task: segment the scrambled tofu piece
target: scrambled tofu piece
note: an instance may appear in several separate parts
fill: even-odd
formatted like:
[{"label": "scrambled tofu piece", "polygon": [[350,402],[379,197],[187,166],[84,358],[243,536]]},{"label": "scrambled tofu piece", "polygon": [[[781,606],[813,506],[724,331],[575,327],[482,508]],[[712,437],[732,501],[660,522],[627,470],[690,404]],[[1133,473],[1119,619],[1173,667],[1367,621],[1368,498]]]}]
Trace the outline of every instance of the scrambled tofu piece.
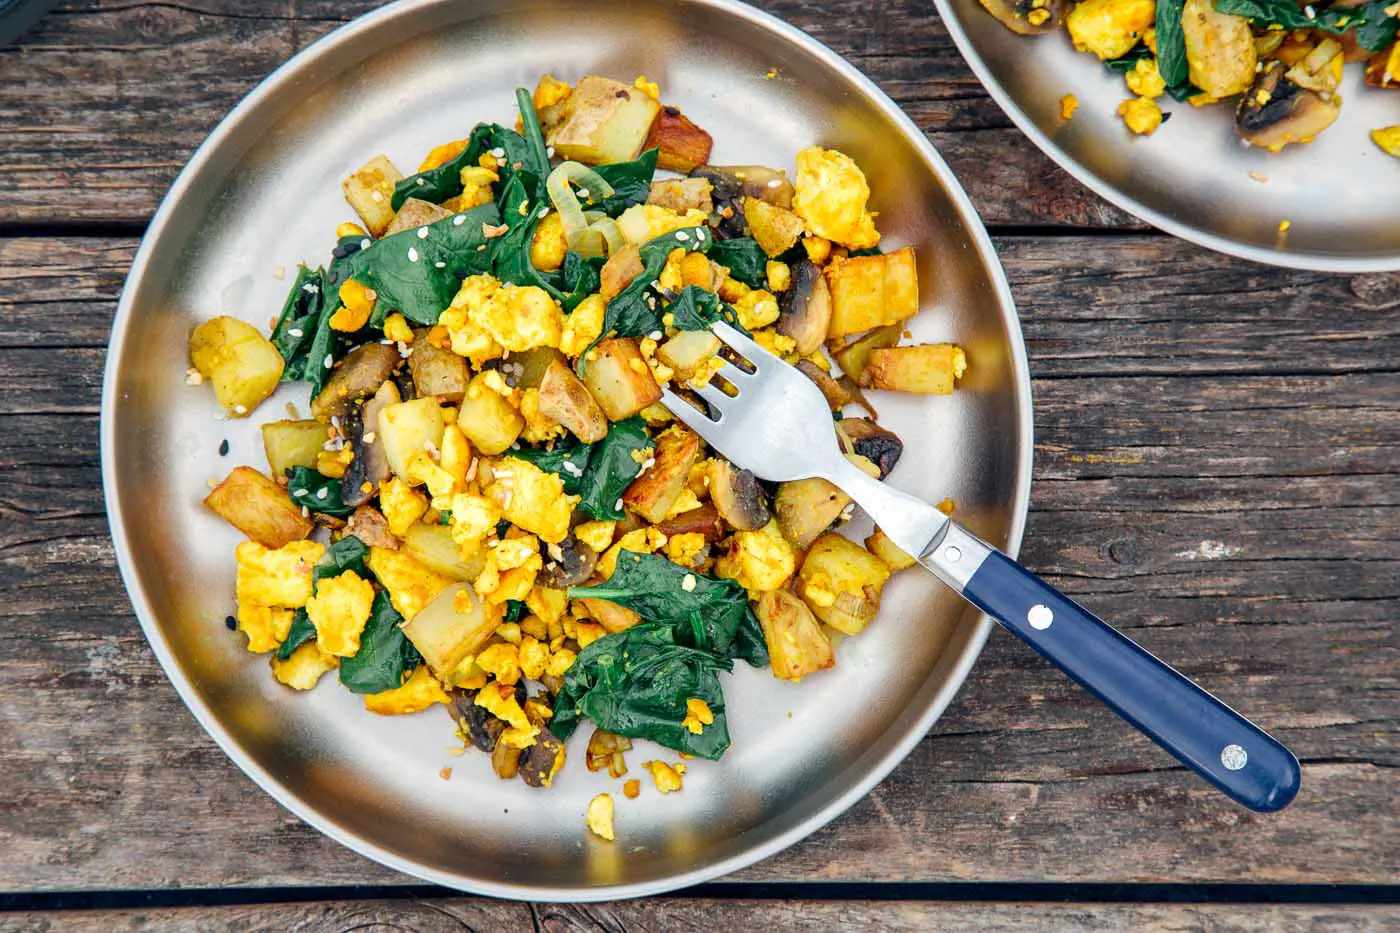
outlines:
[{"label": "scrambled tofu piece", "polygon": [[270,549],[251,541],[243,541],[235,548],[236,570],[236,597],[240,606],[268,606],[294,609],[305,605],[312,595],[312,571],[325,552],[324,546],[317,542],[304,540],[292,542],[278,549]]},{"label": "scrambled tofu piece", "polygon": [[429,504],[428,498],[397,477],[393,477],[380,486],[380,509],[388,524],[390,532],[400,538],[427,512]]},{"label": "scrambled tofu piece", "polygon": [[567,82],[561,81],[548,74],[540,78],[532,96],[532,103],[539,112],[558,105],[571,96],[573,89]]},{"label": "scrambled tofu piece", "polygon": [[373,586],[352,570],[348,570],[337,576],[322,579],[316,586],[316,592],[306,605],[307,615],[317,630],[317,641],[323,650],[338,657],[354,656],[359,650],[361,635],[370,615],[374,594]]},{"label": "scrambled tofu piece", "polygon": [[435,572],[404,552],[372,547],[366,560],[368,568],[389,594],[392,605],[407,620],[412,619],[416,614],[453,581]]},{"label": "scrambled tofu piece", "polygon": [[1073,7],[1066,18],[1066,27],[1076,48],[1096,55],[1102,60],[1118,58],[1128,53],[1141,39],[1145,31],[1154,26],[1156,13],[1155,0],[1084,0]]},{"label": "scrambled tofu piece", "polygon": [[626,550],[635,553],[652,553],[665,545],[668,539],[666,535],[655,527],[637,528],[625,534],[600,557],[596,566],[597,573],[605,579],[610,577],[614,571],[621,551]]},{"label": "scrambled tofu piece", "polygon": [[875,229],[873,217],[867,209],[870,190],[864,174],[852,159],[839,151],[810,147],[796,154],[797,175],[793,208],[812,233],[852,249],[868,248],[878,244],[881,235]]},{"label": "scrambled tofu piece", "polygon": [[532,636],[522,636],[521,644],[517,648],[517,658],[520,674],[530,680],[539,680],[545,672],[549,657],[548,646]]},{"label": "scrambled tofu piece", "polygon": [[249,638],[247,650],[253,653],[263,653],[277,649],[286,638],[295,614],[293,609],[263,606],[240,601],[237,611],[237,621],[240,629]]},{"label": "scrambled tofu piece", "polygon": [[1400,158],[1400,125],[1375,129],[1370,132],[1370,138],[1381,150],[1392,156]]},{"label": "scrambled tofu piece", "polygon": [[460,194],[443,202],[442,207],[450,212],[459,213],[494,201],[492,185],[499,180],[497,173],[489,168],[477,166],[467,166],[460,171],[459,178],[464,190]]},{"label": "scrambled tofu piece", "polygon": [[503,516],[501,512],[491,500],[481,496],[465,493],[454,495],[451,501],[451,534],[463,555],[468,556],[475,553],[489,534],[493,533],[497,524]]},{"label": "scrambled tofu piece", "polygon": [[433,147],[428,153],[417,169],[418,173],[426,172],[440,167],[454,160],[464,152],[470,143],[470,138],[464,138]]},{"label": "scrambled tofu piece", "polygon": [[303,691],[312,689],[325,673],[338,667],[339,658],[323,650],[316,641],[312,640],[302,644],[285,661],[274,657],[271,664],[275,678],[281,683],[294,689]]},{"label": "scrambled tofu piece", "polygon": [[474,703],[506,722],[510,727],[523,730],[533,728],[527,715],[516,699],[514,686],[496,683],[489,683],[477,692]]},{"label": "scrambled tofu piece", "polygon": [[558,421],[541,411],[541,389],[530,387],[518,393],[519,405],[519,412],[524,419],[525,425],[521,435],[525,441],[536,444],[543,443],[564,436],[567,432],[566,427]]},{"label": "scrambled tofu piece", "polygon": [[699,698],[689,698],[686,702],[686,714],[681,724],[690,732],[697,735],[702,733],[704,726],[711,725],[715,720],[714,714],[704,700]]},{"label": "scrambled tofu piece", "polygon": [[528,609],[547,625],[553,625],[559,622],[567,609],[568,599],[565,591],[541,586],[535,586],[524,600]]},{"label": "scrambled tofu piece", "polygon": [[1165,93],[1166,87],[1165,82],[1159,71],[1157,62],[1155,58],[1144,58],[1138,60],[1132,69],[1125,74],[1125,82],[1129,90],[1136,96],[1155,99]]},{"label": "scrambled tofu piece", "polygon": [[581,524],[574,529],[575,536],[578,540],[599,553],[603,552],[611,545],[615,532],[617,521],[597,520]]},{"label": "scrambled tofu piece", "polygon": [[568,250],[568,246],[561,215],[556,211],[551,211],[537,226],[532,238],[530,256],[532,265],[537,269],[543,271],[554,271],[562,265]]},{"label": "scrambled tofu piece", "polygon": [[567,356],[572,358],[581,355],[601,334],[606,311],[606,302],[601,295],[595,294],[584,299],[566,318],[558,348]]},{"label": "scrambled tofu piece", "polygon": [[750,532],[736,532],[731,538],[729,552],[716,560],[715,571],[718,576],[736,580],[756,599],[760,593],[780,589],[796,570],[797,555],[780,531],[776,520],[771,520],[763,529]]},{"label": "scrambled tofu piece", "polygon": [[770,260],[765,265],[765,277],[769,292],[777,292],[786,291],[791,285],[791,269],[787,263]]},{"label": "scrambled tofu piece", "polygon": [[500,344],[476,321],[474,313],[486,305],[500,288],[500,284],[492,275],[482,274],[465,278],[449,306],[439,317],[438,325],[447,331],[452,351],[460,356],[468,358],[475,367],[481,367],[488,361],[500,357],[504,351]]},{"label": "scrambled tofu piece", "polygon": [[1060,98],[1059,105],[1059,116],[1061,120],[1067,122],[1072,119],[1079,105],[1077,97],[1073,94],[1065,94]]},{"label": "scrambled tofu piece", "polygon": [[670,765],[661,761],[650,761],[643,764],[643,768],[649,772],[658,791],[663,794],[682,791],[682,782],[680,773]]},{"label": "scrambled tofu piece", "polygon": [[426,665],[420,665],[401,686],[385,691],[365,695],[365,706],[368,711],[383,715],[401,715],[419,712],[437,704],[450,704],[449,697]]},{"label": "scrambled tofu piece", "polygon": [[521,676],[522,670],[518,648],[506,641],[488,646],[476,656],[476,662],[479,667],[494,678],[498,683],[512,685],[518,682]]},{"label": "scrambled tofu piece", "polygon": [[1120,103],[1117,111],[1129,130],[1138,135],[1150,135],[1161,125],[1163,114],[1155,100],[1143,97],[1135,97]]},{"label": "scrambled tofu piece", "polygon": [[610,842],[615,840],[614,823],[614,803],[610,795],[606,793],[602,793],[595,796],[588,805],[586,816],[587,825],[590,832],[602,839]]},{"label": "scrambled tofu piece", "polygon": [[561,341],[564,317],[558,305],[548,293],[536,286],[505,285],[496,290],[490,300],[468,309],[468,318],[487,333],[504,350],[519,352],[539,347],[557,347]]},{"label": "scrambled tofu piece", "polygon": [[734,303],[734,307],[744,328],[752,332],[774,323],[779,318],[780,310],[777,299],[767,291],[754,289],[747,292]]},{"label": "scrambled tofu piece", "polygon": [[491,481],[483,491],[485,496],[494,503],[511,523],[538,536],[545,542],[559,544],[567,536],[572,512],[580,497],[565,495],[561,478],[556,474],[545,472],[529,462],[506,456],[493,466]]},{"label": "scrambled tofu piece", "polygon": [[684,214],[655,204],[638,204],[627,208],[617,219],[617,224],[628,244],[640,245],[665,234],[701,226],[709,217],[700,210],[688,209]]},{"label": "scrambled tofu piece", "polygon": [[697,532],[683,532],[669,537],[666,546],[667,556],[674,562],[683,566],[694,567],[697,561],[704,552],[706,545],[706,540],[704,534]]}]

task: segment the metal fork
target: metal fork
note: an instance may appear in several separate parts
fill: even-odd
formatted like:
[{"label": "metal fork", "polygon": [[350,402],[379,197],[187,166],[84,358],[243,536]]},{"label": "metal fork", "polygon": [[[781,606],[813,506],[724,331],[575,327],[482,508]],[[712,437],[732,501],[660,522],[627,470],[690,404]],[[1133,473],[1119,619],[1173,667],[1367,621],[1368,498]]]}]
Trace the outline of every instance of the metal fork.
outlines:
[{"label": "metal fork", "polygon": [[1293,800],[1299,788],[1300,772],[1296,758],[1280,743],[1225,704],[1002,553],[958,525],[933,506],[868,476],[841,455],[827,403],[814,383],[731,326],[719,322],[712,332],[747,364],[745,368],[728,359],[717,374],[738,391],[732,397],[712,382],[697,390],[715,414],[704,412],[668,388],[661,399],[672,413],[736,465],[772,482],[820,477],[840,488],[861,506],[892,541],[949,586],[1038,651],[1129,722],[1230,797],[1249,808],[1266,812],[1280,810]]}]

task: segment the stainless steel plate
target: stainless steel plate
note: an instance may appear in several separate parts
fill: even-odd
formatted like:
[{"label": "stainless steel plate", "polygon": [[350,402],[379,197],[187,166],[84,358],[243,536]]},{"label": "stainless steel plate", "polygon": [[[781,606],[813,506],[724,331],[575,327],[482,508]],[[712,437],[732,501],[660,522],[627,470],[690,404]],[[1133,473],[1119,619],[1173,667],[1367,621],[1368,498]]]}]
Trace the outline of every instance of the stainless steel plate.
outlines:
[{"label": "stainless steel plate", "polygon": [[[194,157],[158,212],[136,261],[115,322],[103,399],[104,481],[120,566],[150,644],[193,713],[238,765],[289,809],[345,845],[395,868],[449,886],[500,896],[583,900],[638,895],[691,884],[748,865],[804,837],[860,798],[917,743],[957,689],[983,643],[989,625],[930,578],[911,571],[891,583],[882,615],[865,635],[840,645],[838,669],[796,686],[764,672],[742,669],[727,682],[734,746],[721,763],[692,762],[683,793],[662,798],[648,786],[636,802],[619,798],[616,844],[593,839],[583,827],[585,804],[595,793],[620,786],[582,768],[580,747],[549,793],[494,779],[485,756],[449,757],[453,726],[442,710],[405,718],[378,718],[329,679],[308,695],[284,690],[221,621],[232,610],[234,532],[199,506],[208,479],[242,462],[265,467],[255,422],[277,418],[287,400],[306,407],[305,386],[286,386],[248,421],[219,421],[209,389],[184,385],[186,336],[195,322],[224,312],[264,326],[279,307],[298,260],[321,261],[333,245],[333,226],[351,215],[339,192],[339,179],[378,151],[411,168],[431,144],[463,135],[478,120],[514,121],[512,90],[546,71],[571,79],[592,71],[628,78],[644,72],[716,138],[715,162],[765,162],[790,167],[794,151],[815,141],[842,148],[867,168],[888,242],[918,246],[924,310],[913,326],[921,339],[955,338],[968,348],[972,368],[961,392],[951,398],[882,398],[888,423],[910,443],[896,483],[936,501],[952,495],[966,524],[1014,553],[1022,531],[1029,486],[1031,414],[1027,368],[1013,304],[990,243],[956,181],[919,132],[868,80],[800,32],[735,2],[531,2],[438,0],[389,6],[334,33],[279,70],[229,116]],[[654,749],[630,754],[635,773]],[[225,437],[233,447],[224,459],[215,450]]]},{"label": "stainless steel plate", "polygon": [[[1092,55],[1075,51],[1064,29],[1040,38],[1019,37],[1002,26],[974,0],[934,0],[959,50],[998,104],[1027,136],[1061,167],[1110,202],[1169,233],[1221,252],[1287,267],[1354,273],[1400,269],[1400,161],[1380,152],[1369,139],[1369,129],[1400,123],[1395,92],[1363,88],[1359,65],[1347,66],[1340,119],[1313,142],[1274,154],[1244,145],[1235,135],[1232,106],[1224,104],[1198,109],[1165,97],[1159,102],[1172,116],[1152,137],[1134,137],[1123,125],[1115,110],[1129,96],[1121,75],[1111,73]],[[1081,105],[1067,124],[1058,119],[1059,99],[1071,92]],[[1290,221],[1286,235],[1280,235],[1280,222]]]}]

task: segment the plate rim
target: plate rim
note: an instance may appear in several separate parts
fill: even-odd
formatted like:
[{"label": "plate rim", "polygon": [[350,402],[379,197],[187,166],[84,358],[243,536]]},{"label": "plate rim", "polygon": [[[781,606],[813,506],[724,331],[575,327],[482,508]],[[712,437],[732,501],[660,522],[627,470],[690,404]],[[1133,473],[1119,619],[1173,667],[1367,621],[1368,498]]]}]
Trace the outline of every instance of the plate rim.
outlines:
[{"label": "plate rim", "polygon": [[1201,247],[1233,257],[1288,269],[1341,274],[1381,273],[1400,270],[1400,253],[1389,257],[1333,256],[1252,245],[1177,220],[1141,202],[1115,185],[1090,172],[1046,134],[1015,101],[993,74],[971,39],[950,0],[933,0],[934,5],[956,48],[981,85],[1020,132],[1070,176],[1112,205],[1164,232]]},{"label": "plate rim", "polygon": [[[981,652],[994,623],[984,614],[978,616],[960,657],[949,669],[946,682],[926,711],[864,776],[811,815],[765,842],[689,870],[643,882],[577,887],[487,881],[422,865],[334,823],[263,767],[219,724],[190,677],[183,671],[152,610],[136,568],[121,511],[115,459],[115,417],[118,371],[136,296],[158,240],[206,161],[229,140],[244,117],[296,73],[351,39],[418,8],[450,4],[454,0],[397,0],[349,21],[305,47],[268,74],[226,114],[193,153],[163,197],[146,230],[126,276],[110,332],[103,375],[99,435],[104,503],[120,576],[146,640],[186,708],[217,746],[245,775],[286,810],[337,843],[366,858],[406,875],[464,892],[512,900],[586,903],[639,897],[676,890],[736,872],[789,848],[842,815],[888,776],[924,737],[959,691]],[[1034,447],[1034,412],[1027,351],[1014,298],[993,242],[963,186],[921,129],[869,78],[826,45],[783,20],[738,0],[675,0],[679,5],[714,9],[775,33],[817,58],[855,84],[881,112],[899,126],[942,183],[986,268],[1008,336],[1020,425],[1014,499],[1004,552],[1017,556],[1027,523]]]}]

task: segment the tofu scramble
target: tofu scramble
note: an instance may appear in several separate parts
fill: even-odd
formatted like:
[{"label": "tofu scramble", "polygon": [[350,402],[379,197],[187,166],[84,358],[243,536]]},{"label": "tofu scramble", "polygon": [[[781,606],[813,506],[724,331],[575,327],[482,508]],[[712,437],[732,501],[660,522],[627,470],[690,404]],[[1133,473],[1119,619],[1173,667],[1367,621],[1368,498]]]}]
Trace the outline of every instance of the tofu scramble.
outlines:
[{"label": "tofu scramble", "polygon": [[[566,761],[566,741],[589,720],[586,767],[623,778],[632,739],[650,739],[686,758],[718,759],[730,744],[721,676],[739,660],[794,682],[835,665],[833,634],[858,635],[875,617],[886,580],[914,562],[877,530],[861,545],[836,533],[855,508],[848,497],[820,478],[769,485],[721,458],[658,403],[663,384],[683,393],[707,383],[720,364],[721,345],[709,327],[724,319],[809,376],[827,397],[845,455],[870,474],[884,479],[903,453],[900,438],[877,424],[867,390],[950,394],[967,363],[954,344],[902,345],[907,321],[919,310],[913,249],[881,250],[866,176],[847,154],[815,146],[794,154],[795,170],[709,164],[712,139],[641,77],[631,85],[591,74],[571,85],[547,76],[519,93],[516,128],[484,123],[429,152],[410,177],[379,154],[343,182],[357,221],[341,223],[329,265],[300,268],[269,337],[231,316],[205,321],[190,335],[191,384],[209,384],[228,418],[248,418],[282,381],[309,383],[311,415],[261,424],[267,471],[239,465],[206,496],[205,505],[248,537],[236,546],[236,628],[288,689],[310,690],[330,673],[377,715],[405,715],[445,706],[465,744],[488,755],[497,776],[548,788]],[[685,762],[644,763],[661,793],[680,791]],[[612,799],[600,795],[586,816],[596,835],[612,839]]]},{"label": "tofu scramble", "polygon": [[[1157,102],[1165,95],[1198,107],[1224,102],[1234,105],[1237,134],[1246,143],[1276,152],[1291,144],[1308,143],[1337,120],[1343,102],[1338,91],[1346,64],[1362,64],[1366,86],[1390,91],[1400,87],[1400,44],[1396,40],[1400,2],[1393,0],[1342,0],[1310,4],[1286,0],[980,0],[982,6],[1012,31],[1022,35],[1043,35],[1064,27],[1077,50],[1094,54],[1110,69],[1123,75],[1129,96],[1118,106],[1118,114],[1132,133],[1150,136],[1167,119]],[[1386,153],[1400,158],[1400,125],[1372,129],[1371,140]],[[1070,120],[1074,107],[1061,106],[1061,120]]]}]

